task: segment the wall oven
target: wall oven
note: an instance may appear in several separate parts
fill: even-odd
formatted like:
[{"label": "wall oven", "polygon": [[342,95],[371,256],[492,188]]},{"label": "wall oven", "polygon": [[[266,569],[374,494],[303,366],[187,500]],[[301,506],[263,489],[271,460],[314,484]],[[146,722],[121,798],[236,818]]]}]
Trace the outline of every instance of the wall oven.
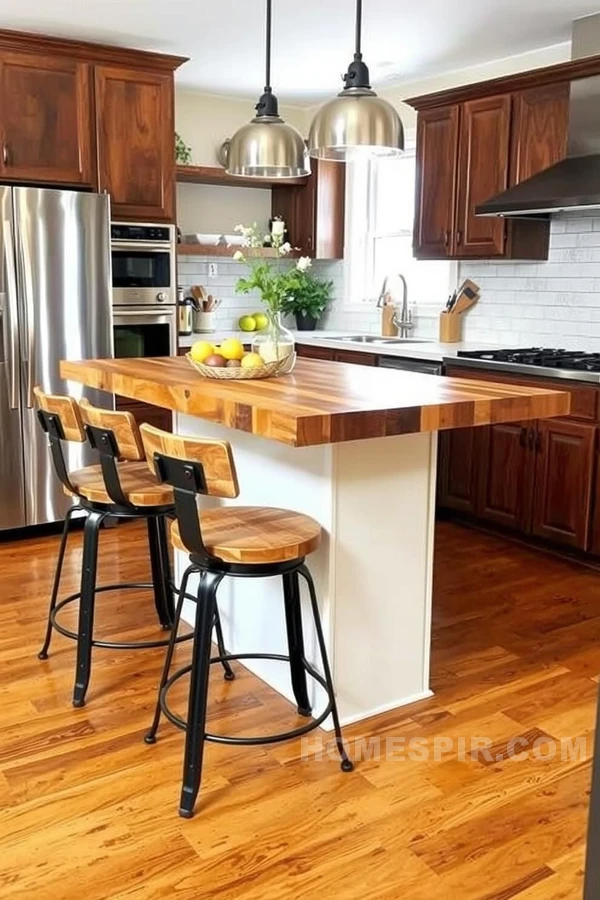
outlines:
[{"label": "wall oven", "polygon": [[177,355],[176,282],[176,239],[175,226],[131,223],[112,223],[111,228],[112,283],[112,298],[115,354],[116,358],[168,356]]}]

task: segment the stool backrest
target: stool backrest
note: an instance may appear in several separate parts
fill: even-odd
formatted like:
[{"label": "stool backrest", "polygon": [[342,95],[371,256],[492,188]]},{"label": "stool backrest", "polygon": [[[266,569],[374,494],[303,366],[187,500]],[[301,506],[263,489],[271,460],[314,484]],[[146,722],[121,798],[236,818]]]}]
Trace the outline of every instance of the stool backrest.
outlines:
[{"label": "stool backrest", "polygon": [[78,403],[72,397],[57,395],[47,394],[37,385],[34,390],[39,409],[58,420],[62,431],[61,439],[82,443],[86,440],[86,436]]},{"label": "stool backrest", "polygon": [[140,429],[149,466],[161,481],[172,486],[176,513],[181,539],[190,554],[206,563],[215,560],[205,548],[202,536],[201,520],[198,513],[197,494],[226,498],[236,498],[239,494],[237,475],[229,442],[188,437],[170,434],[147,424],[142,424]]},{"label": "stool backrest", "polygon": [[62,447],[63,440],[81,443],[85,442],[86,436],[78,403],[72,398],[68,396],[46,394],[39,386],[34,386],[34,392],[38,406],[38,419],[43,430],[48,435],[52,457],[57,476],[65,487],[72,495],[80,496],[70,480]]},{"label": "stool backrest", "polygon": [[88,399],[83,399],[80,404],[81,417],[85,425],[106,430],[112,432],[116,441],[120,458],[131,461],[142,461],[145,457],[141,437],[137,423],[134,417],[130,412],[109,410],[95,407],[89,403]]},{"label": "stool backrest", "polygon": [[195,493],[224,498],[236,498],[239,494],[237,475],[230,444],[225,441],[212,440],[176,435],[158,429],[145,423],[140,426],[147,461],[152,471],[163,481],[172,484],[157,464],[157,457],[169,458],[200,467],[202,471],[202,480],[196,483],[202,485]]}]

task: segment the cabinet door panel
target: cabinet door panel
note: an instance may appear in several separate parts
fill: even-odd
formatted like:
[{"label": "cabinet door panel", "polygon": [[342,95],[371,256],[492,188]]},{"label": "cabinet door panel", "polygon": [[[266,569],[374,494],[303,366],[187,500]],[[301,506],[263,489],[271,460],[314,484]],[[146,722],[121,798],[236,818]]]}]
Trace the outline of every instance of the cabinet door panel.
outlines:
[{"label": "cabinet door panel", "polygon": [[566,157],[569,114],[569,84],[565,83],[526,90],[518,93],[514,97],[512,157],[510,181],[513,186],[548,168]]},{"label": "cabinet door panel", "polygon": [[484,520],[517,530],[528,530],[530,520],[533,477],[533,445],[535,433],[531,423],[517,423],[496,424],[482,429],[479,477],[478,516]]},{"label": "cabinet door panel", "polygon": [[98,139],[98,164],[100,189],[111,193],[113,218],[172,221],[174,214],[174,169],[173,79],[171,75],[130,69],[99,66],[95,71],[96,108]]},{"label": "cabinet door panel", "polygon": [[557,419],[539,421],[535,483],[535,499],[533,513],[533,531],[537,536],[586,550],[589,543],[590,519],[596,426]]},{"label": "cabinet door panel", "polygon": [[333,361],[335,356],[335,351],[331,349],[317,346],[312,346],[300,343],[296,345],[296,351],[298,356],[301,357]]},{"label": "cabinet door panel", "polygon": [[91,113],[89,65],[65,59],[38,56],[27,53],[3,53],[0,58],[0,129],[2,140],[2,152],[0,156],[0,176],[10,179],[71,185],[92,184],[91,146],[93,130]]},{"label": "cabinet door panel", "polygon": [[511,126],[511,95],[503,95],[463,103],[460,137],[459,180],[456,225],[456,256],[461,257],[478,257],[501,256],[505,251],[506,225],[503,218],[475,216],[475,207],[508,188]]},{"label": "cabinet door panel", "polygon": [[476,511],[479,440],[479,428],[461,428],[442,432],[439,436],[439,461],[438,503],[443,507],[474,515]]},{"label": "cabinet door panel", "polygon": [[417,138],[415,221],[413,243],[414,254],[418,258],[444,258],[453,255],[453,227],[456,191],[459,121],[459,106],[451,106],[421,112],[418,117]]}]

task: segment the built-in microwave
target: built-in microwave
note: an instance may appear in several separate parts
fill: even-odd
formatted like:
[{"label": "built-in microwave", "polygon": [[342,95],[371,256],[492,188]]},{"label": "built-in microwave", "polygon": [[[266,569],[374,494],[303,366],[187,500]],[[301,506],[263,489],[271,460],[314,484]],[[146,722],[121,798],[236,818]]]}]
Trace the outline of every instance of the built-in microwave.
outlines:
[{"label": "built-in microwave", "polygon": [[176,234],[174,225],[127,223],[112,223],[111,228],[112,285],[113,296],[113,307],[151,305],[176,305]]}]

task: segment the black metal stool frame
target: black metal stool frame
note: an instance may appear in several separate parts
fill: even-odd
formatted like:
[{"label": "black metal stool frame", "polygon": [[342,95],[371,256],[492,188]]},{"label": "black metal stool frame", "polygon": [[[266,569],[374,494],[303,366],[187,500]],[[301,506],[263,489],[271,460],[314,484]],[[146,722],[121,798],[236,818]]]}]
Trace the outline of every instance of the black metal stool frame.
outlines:
[{"label": "black metal stool frame", "polygon": [[[149,649],[167,646],[171,639],[131,642],[98,640],[93,638],[93,632],[96,594],[119,589],[153,589],[156,610],[161,625],[166,631],[173,628],[175,587],[172,580],[165,520],[174,516],[174,504],[152,507],[137,507],[128,502],[122,491],[116,461],[120,457],[114,432],[86,425],[86,433],[91,446],[98,450],[107,493],[114,502],[110,504],[92,502],[81,496],[69,478],[62,448],[64,433],[59,416],[39,409],[38,418],[44,431],[48,434],[53,461],[60,480],[77,499],[77,503],[68,510],[62,534],[49,609],[45,640],[38,656],[42,660],[47,659],[53,629],[77,642],[76,677],[73,694],[73,707],[84,707],[91,674],[92,647],[119,650]],[[152,576],[152,583],[125,582],[97,587],[96,583],[99,536],[100,527],[106,518],[131,520],[144,518],[147,522]],[[81,590],[58,602],[58,597],[63,564],[72,517],[77,512],[85,512]],[[65,628],[57,622],[57,616],[61,609],[76,600],[80,602],[77,634]],[[224,664],[226,678],[234,678],[230,665]],[[176,642],[181,643],[192,638],[193,634],[177,637]],[[216,633],[220,638],[220,622]]]},{"label": "black metal stool frame", "polygon": [[[238,745],[273,744],[299,737],[319,727],[331,714],[342,771],[353,771],[353,765],[345,749],[314,583],[303,558],[272,564],[231,564],[209,554],[204,546],[196,503],[196,494],[207,492],[202,464],[156,454],[154,459],[159,477],[173,486],[177,517],[184,546],[198,551],[190,554],[191,563],[186,570],[182,580],[173,628],[160,684],[153,722],[144,739],[147,744],[155,744],[161,713],[186,733],[182,787],[179,814],[185,818],[192,818],[201,782],[205,741]],[[304,726],[273,735],[256,737],[239,737],[212,734],[206,731],[207,702],[210,664],[244,659],[266,659],[289,662],[293,689],[299,713],[308,718],[311,714],[306,678],[307,673],[325,689],[328,700],[325,711]],[[211,657],[212,624],[217,606],[217,587],[226,576],[247,578],[282,576],[289,655],[261,653],[225,654],[219,646],[219,656]],[[170,676],[170,672],[184,600],[188,597],[187,586],[192,574],[200,574],[195,622],[192,662]],[[300,599],[299,574],[308,585],[311,608],[324,674],[320,675],[305,657]],[[189,671],[190,677],[187,722],[168,709],[167,698],[170,688]]]}]

